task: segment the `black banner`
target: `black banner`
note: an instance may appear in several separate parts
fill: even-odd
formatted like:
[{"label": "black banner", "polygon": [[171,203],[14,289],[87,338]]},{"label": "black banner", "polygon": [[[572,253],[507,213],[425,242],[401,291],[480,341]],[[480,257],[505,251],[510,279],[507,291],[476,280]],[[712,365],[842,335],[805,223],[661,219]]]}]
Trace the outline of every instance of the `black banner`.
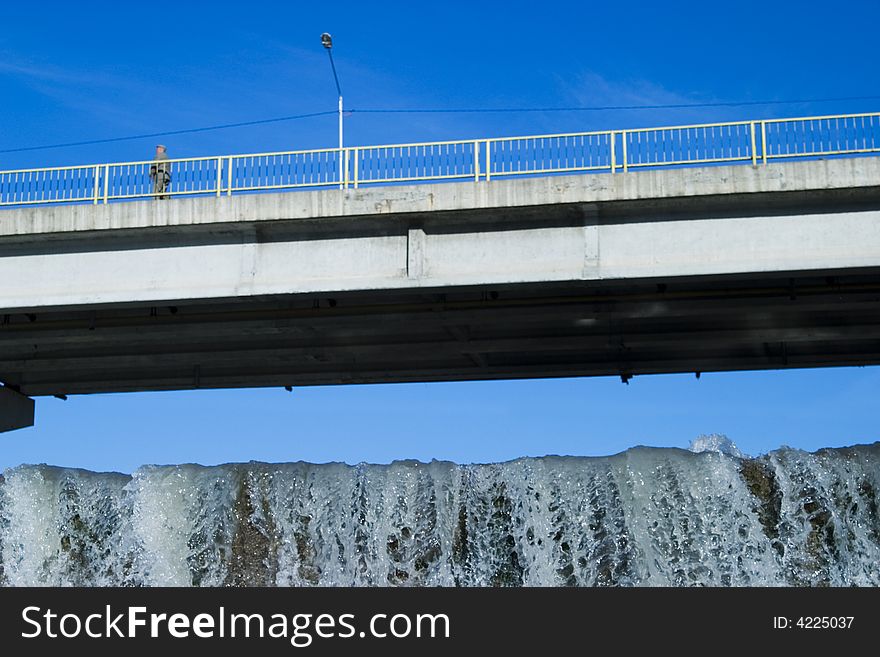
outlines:
[{"label": "black banner", "polygon": [[163,656],[202,654],[236,654],[253,649],[257,655],[338,654],[356,649],[385,654],[449,654],[449,650],[522,653],[526,651],[615,649],[625,655],[636,649],[664,650],[664,654],[703,654],[710,650],[746,650],[763,654],[768,650],[833,648],[834,652],[874,643],[880,597],[876,589],[298,589],[50,589],[0,588],[0,644],[5,655],[46,654],[50,650],[84,650],[87,655],[117,655],[132,648],[161,649]]}]

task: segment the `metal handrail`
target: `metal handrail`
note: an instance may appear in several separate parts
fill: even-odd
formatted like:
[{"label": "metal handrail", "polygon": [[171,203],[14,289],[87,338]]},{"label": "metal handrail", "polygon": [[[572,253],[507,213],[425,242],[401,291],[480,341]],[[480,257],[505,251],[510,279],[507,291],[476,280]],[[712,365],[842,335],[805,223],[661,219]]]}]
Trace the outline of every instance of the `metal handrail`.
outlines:
[{"label": "metal handrail", "polygon": [[173,179],[167,189],[157,185],[148,175],[154,160],[36,168],[0,171],[0,207],[60,203],[107,203],[112,200],[199,195],[224,195],[272,190],[333,187],[352,188],[367,185],[469,180],[488,182],[497,177],[553,175],[593,172],[628,172],[631,168],[687,166],[750,162],[754,166],[783,158],[811,158],[880,153],[880,113],[866,113],[651,127],[630,129],[333,148],[164,159],[162,163]]}]

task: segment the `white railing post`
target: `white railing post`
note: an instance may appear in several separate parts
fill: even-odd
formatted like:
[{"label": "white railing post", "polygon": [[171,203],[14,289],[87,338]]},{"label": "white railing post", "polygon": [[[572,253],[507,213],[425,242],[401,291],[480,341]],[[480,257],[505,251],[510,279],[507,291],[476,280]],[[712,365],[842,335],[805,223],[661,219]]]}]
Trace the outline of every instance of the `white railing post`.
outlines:
[{"label": "white railing post", "polygon": [[622,165],[623,171],[625,174],[628,170],[627,143],[626,139],[627,135],[625,130],[621,132],[622,154]]},{"label": "white railing post", "polygon": [[755,123],[753,120],[750,124],[751,155],[752,167],[757,166],[756,138],[756,130]]},{"label": "white railing post", "polygon": [[491,178],[491,148],[490,146],[491,140],[487,139],[484,143],[485,143],[485,176],[487,183]]},{"label": "white railing post", "polygon": [[345,174],[343,170],[344,153],[344,149],[340,148],[338,152],[337,158],[338,178],[338,186],[340,190],[344,188],[344,176]]},{"label": "white railing post", "polygon": [[477,140],[475,140],[473,145],[474,151],[474,181],[477,182],[479,181],[480,171],[480,142]]},{"label": "white railing post", "polygon": [[762,120],[761,122],[761,132],[762,154],[762,162],[765,166],[767,163],[767,152],[766,129],[766,122]]},{"label": "white railing post", "polygon": [[343,162],[343,189],[347,189],[349,182],[349,161],[350,149],[345,147],[344,151]]},{"label": "white railing post", "polygon": [[109,175],[110,165],[106,164],[104,167],[104,179],[103,202],[106,205],[108,201],[109,183]]},{"label": "white railing post", "polygon": [[94,169],[94,179],[93,200],[93,204],[98,204],[99,200],[100,188],[100,165],[96,165]]},{"label": "white railing post", "polygon": [[222,191],[222,166],[223,158],[218,156],[217,161],[216,189],[216,196],[220,198]]},{"label": "white railing post", "polygon": [[232,192],[233,174],[233,157],[229,156],[227,159],[227,196],[231,196]]},{"label": "white railing post", "polygon": [[612,174],[616,172],[616,135],[615,131],[610,131],[610,165]]},{"label": "white railing post", "polygon": [[356,146],[353,150],[353,159],[354,157],[353,166],[353,186],[356,190],[358,188],[359,168],[359,154],[358,149]]}]

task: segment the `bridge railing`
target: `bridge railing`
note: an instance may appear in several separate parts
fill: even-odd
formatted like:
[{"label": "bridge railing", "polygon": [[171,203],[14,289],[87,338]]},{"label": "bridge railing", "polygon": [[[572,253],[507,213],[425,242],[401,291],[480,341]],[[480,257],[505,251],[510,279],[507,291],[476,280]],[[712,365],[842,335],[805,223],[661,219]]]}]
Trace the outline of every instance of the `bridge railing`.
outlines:
[{"label": "bridge railing", "polygon": [[165,162],[172,178],[166,190],[154,185],[149,173],[154,161],[145,161],[0,171],[0,206],[87,202],[95,203],[165,196],[212,195],[303,188],[346,188],[367,185],[458,180],[488,181],[498,177],[549,175],[582,172],[625,172],[637,168],[738,163],[764,164],[775,159],[862,155],[880,152],[880,113],[857,114],[748,121],[591,132],[326,149],[172,159]]}]

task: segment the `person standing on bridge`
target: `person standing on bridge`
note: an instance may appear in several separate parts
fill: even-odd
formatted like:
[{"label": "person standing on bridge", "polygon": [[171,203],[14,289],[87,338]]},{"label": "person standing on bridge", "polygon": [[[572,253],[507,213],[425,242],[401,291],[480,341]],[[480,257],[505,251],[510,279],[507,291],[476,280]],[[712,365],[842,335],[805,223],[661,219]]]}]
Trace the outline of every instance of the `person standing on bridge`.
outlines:
[{"label": "person standing on bridge", "polygon": [[170,163],[166,162],[168,158],[165,145],[156,145],[156,153],[153,163],[150,167],[150,177],[153,183],[153,194],[159,199],[163,199],[167,198],[166,191],[171,180],[170,167]]}]

